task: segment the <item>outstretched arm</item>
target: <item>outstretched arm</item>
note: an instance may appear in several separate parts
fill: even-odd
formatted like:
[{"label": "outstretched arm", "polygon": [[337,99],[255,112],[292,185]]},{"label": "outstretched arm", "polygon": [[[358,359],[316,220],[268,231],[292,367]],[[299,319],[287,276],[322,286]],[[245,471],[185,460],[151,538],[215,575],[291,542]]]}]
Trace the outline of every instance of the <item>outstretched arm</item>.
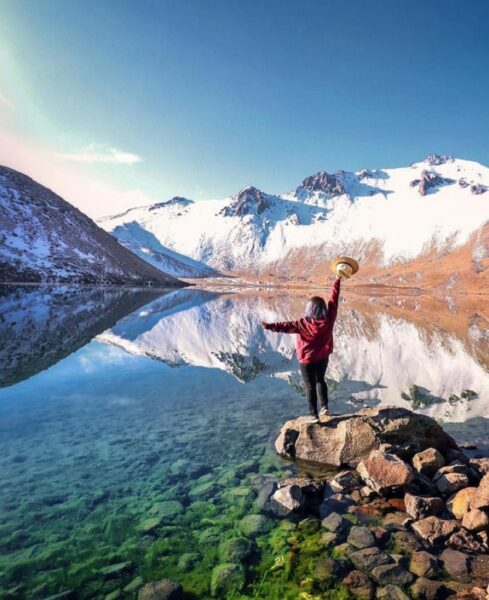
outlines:
[{"label": "outstretched arm", "polygon": [[262,326],[264,329],[276,332],[289,333],[293,334],[294,333],[299,333],[300,329],[300,321],[288,321],[284,322],[269,323],[262,322]]},{"label": "outstretched arm", "polygon": [[340,292],[341,282],[341,278],[337,278],[334,283],[331,290],[330,297],[328,303],[328,316],[333,319],[337,318],[336,317],[338,307]]}]

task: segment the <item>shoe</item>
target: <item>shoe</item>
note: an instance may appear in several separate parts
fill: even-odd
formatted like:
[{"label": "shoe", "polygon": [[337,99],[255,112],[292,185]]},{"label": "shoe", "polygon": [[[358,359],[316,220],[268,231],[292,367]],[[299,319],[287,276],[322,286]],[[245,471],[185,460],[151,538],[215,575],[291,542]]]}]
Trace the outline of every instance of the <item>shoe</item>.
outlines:
[{"label": "shoe", "polygon": [[312,416],[308,416],[306,420],[307,423],[313,423],[311,424],[318,423],[319,423],[319,419],[318,416],[310,415]]},{"label": "shoe", "polygon": [[319,413],[319,416],[329,416],[329,409],[326,407],[324,407],[322,408],[321,409]]}]

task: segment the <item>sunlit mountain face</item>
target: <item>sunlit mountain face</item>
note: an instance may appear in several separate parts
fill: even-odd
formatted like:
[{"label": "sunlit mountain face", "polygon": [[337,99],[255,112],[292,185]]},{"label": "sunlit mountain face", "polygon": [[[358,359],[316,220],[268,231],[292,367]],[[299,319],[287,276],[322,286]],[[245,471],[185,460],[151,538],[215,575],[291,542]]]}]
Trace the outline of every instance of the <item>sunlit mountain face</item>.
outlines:
[{"label": "sunlit mountain face", "polygon": [[178,197],[149,206],[137,207],[120,214],[102,219],[98,223],[129,249],[151,264],[174,275],[193,278],[225,274],[251,281],[261,280],[281,284],[293,281],[305,284],[322,281],[329,257],[347,254],[355,257],[363,264],[355,284],[467,291],[478,291],[489,284],[489,169],[482,164],[448,156],[430,155],[424,159],[399,168],[364,169],[355,173],[341,170],[335,173],[319,172],[307,177],[294,189],[286,193],[272,194],[250,186],[228,198],[201,202]]}]

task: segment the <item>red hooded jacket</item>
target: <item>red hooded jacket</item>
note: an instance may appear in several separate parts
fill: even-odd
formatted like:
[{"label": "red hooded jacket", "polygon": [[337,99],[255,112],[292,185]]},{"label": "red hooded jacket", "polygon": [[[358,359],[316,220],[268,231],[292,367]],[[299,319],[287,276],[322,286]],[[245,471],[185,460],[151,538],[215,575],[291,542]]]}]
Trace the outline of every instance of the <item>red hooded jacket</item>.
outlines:
[{"label": "red hooded jacket", "polygon": [[296,342],[298,359],[300,363],[307,364],[318,362],[328,357],[333,352],[333,329],[337,314],[340,291],[341,280],[337,278],[332,287],[330,298],[328,302],[327,318],[323,319],[316,319],[308,317],[304,317],[296,321],[280,322],[267,324],[266,328],[272,331],[297,334]]}]

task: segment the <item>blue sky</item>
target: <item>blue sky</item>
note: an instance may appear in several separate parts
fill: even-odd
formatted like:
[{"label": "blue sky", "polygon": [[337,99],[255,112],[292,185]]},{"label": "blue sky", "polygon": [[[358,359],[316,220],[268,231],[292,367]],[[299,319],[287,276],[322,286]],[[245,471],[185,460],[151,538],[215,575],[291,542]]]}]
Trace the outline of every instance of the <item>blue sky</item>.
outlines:
[{"label": "blue sky", "polygon": [[59,190],[70,197],[70,189],[85,190],[85,199],[73,192],[73,202],[89,212],[104,214],[135,203],[181,195],[200,199],[224,197],[251,183],[269,192],[285,192],[315,171],[405,165],[432,152],[447,153],[489,164],[489,35],[489,1],[480,0],[463,3],[458,0],[293,1],[281,0],[117,0],[1,0],[0,49],[0,127],[4,134],[0,158],[56,187],[55,172],[64,172]]}]

